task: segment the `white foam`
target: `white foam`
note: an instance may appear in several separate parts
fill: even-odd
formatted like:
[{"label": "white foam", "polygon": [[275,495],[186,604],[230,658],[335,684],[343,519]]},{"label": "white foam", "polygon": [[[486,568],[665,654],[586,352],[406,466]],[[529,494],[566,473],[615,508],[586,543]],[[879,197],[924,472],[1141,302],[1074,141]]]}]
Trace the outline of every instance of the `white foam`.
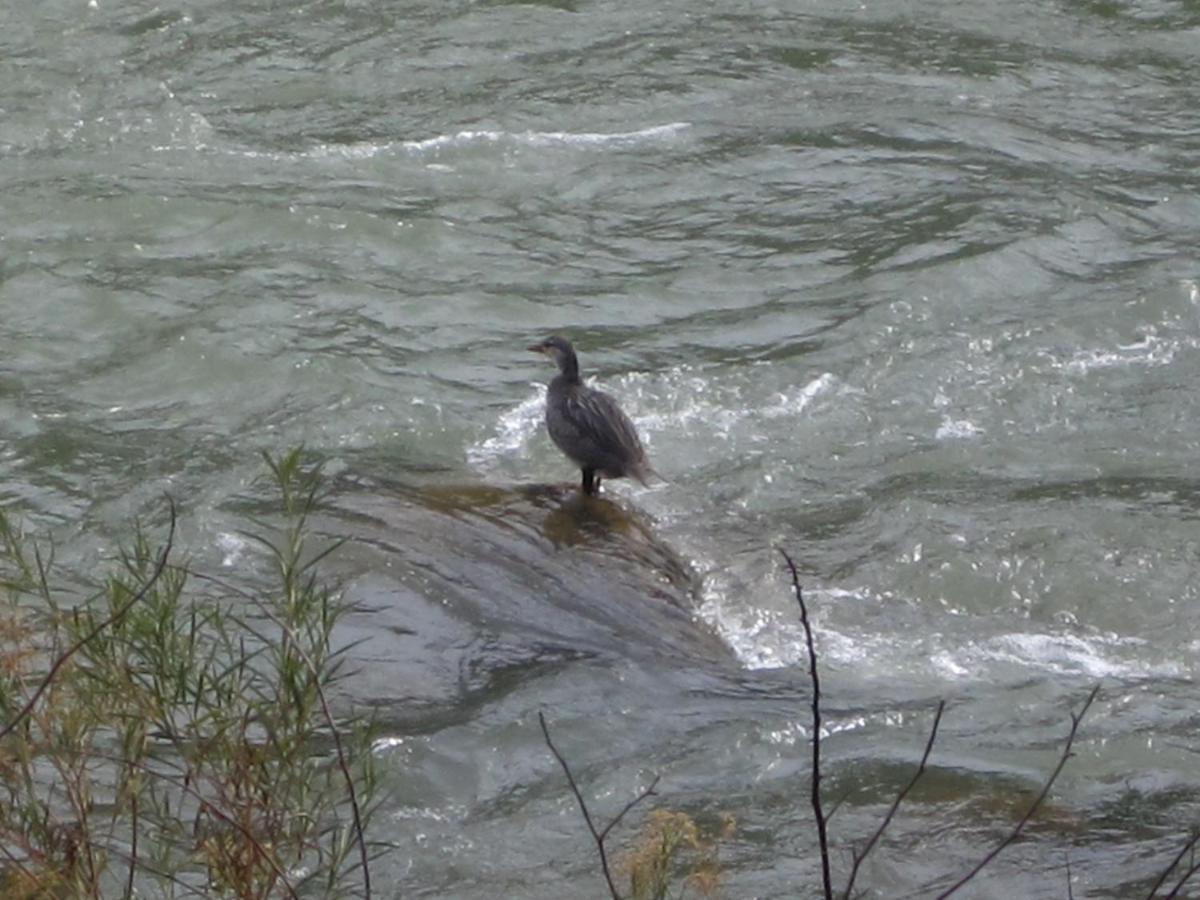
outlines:
[{"label": "white foam", "polygon": [[[932,630],[916,638],[887,631],[877,632],[837,625],[819,613],[813,629],[819,658],[827,666],[852,668],[870,678],[885,679],[914,674],[962,683],[990,683],[1011,676],[1013,670],[1063,676],[1136,679],[1189,677],[1191,670],[1187,662],[1145,660],[1145,640],[1111,634],[1080,634],[1069,631],[1009,632],[976,641],[958,631],[947,633]],[[803,628],[791,607],[748,607],[728,599],[755,593],[729,584],[723,574],[716,570],[706,578],[701,597],[701,617],[720,633],[745,667],[753,669],[806,665],[807,649]],[[842,603],[872,600],[871,591],[835,589],[807,591],[810,615]],[[790,585],[779,587],[790,594]]]},{"label": "white foam", "polygon": [[929,661],[934,673],[940,677],[965,682],[986,682],[994,680],[996,667],[1015,667],[1023,671],[1038,671],[1058,676],[1085,676],[1090,679],[1109,678],[1179,678],[1188,674],[1185,667],[1176,662],[1147,662],[1144,658],[1144,641],[1136,638],[1107,635],[1083,635],[1068,633],[1025,632],[1001,634],[979,642],[953,648],[946,647],[929,654]]},{"label": "white foam", "polygon": [[766,418],[775,418],[791,415],[797,415],[805,410],[813,400],[832,389],[835,384],[835,378],[831,373],[825,372],[804,386],[798,391],[790,393],[779,393],[775,403],[762,409],[760,414]]},{"label": "white foam", "polygon": [[930,664],[936,674],[945,679],[950,679],[958,681],[969,681],[973,670],[969,665],[965,665],[957,659],[953,653],[945,650],[930,655]]},{"label": "white foam", "polygon": [[1181,280],[1181,286],[1186,292],[1188,296],[1188,301],[1193,305],[1200,305],[1200,285],[1195,280],[1186,278]]},{"label": "white foam", "polygon": [[[754,592],[748,589],[731,585],[722,571],[714,567],[705,578],[701,590],[700,617],[719,634],[747,669],[771,669],[805,664],[807,660],[806,638],[794,605],[781,609],[767,609],[729,601],[730,596],[742,598]],[[894,653],[884,638],[864,639],[861,635],[849,636],[841,634],[822,623],[813,627],[820,658],[858,666],[864,665],[877,655],[886,658]],[[865,592],[833,588],[805,592],[806,599],[811,601],[810,616],[817,607],[861,599],[866,596]]]},{"label": "white foam", "polygon": [[968,439],[976,437],[982,434],[983,430],[970,421],[965,419],[955,420],[946,415],[935,433],[935,437],[940,440],[955,439]]},{"label": "white foam", "polygon": [[222,567],[232,567],[238,563],[247,549],[247,542],[237,535],[231,533],[223,532],[217,535],[216,544],[223,554]]},{"label": "white foam", "polygon": [[1117,367],[1157,367],[1173,364],[1178,351],[1200,347],[1200,341],[1194,338],[1164,338],[1154,334],[1147,334],[1140,340],[1130,344],[1120,345],[1111,350],[1094,350],[1078,351],[1067,361],[1053,360],[1052,366],[1074,375],[1084,375],[1093,370]]},{"label": "white foam", "polygon": [[513,408],[502,414],[495,426],[493,435],[467,449],[468,460],[473,466],[482,467],[499,458],[514,455],[523,455],[529,442],[539,429],[542,420],[546,388],[544,384],[534,383],[532,395]]},{"label": "white foam", "polygon": [[1092,678],[1113,677],[1177,677],[1183,674],[1182,667],[1172,663],[1150,666],[1143,662],[1127,662],[1121,659],[1121,650],[1144,644],[1139,639],[1095,636],[1085,637],[1070,634],[1012,633],[992,638],[979,647],[978,655],[981,659],[1016,663],[1045,670],[1057,674],[1083,674]]},{"label": "white foam", "polygon": [[839,387],[839,381],[830,373],[826,372],[798,388],[775,393],[769,405],[756,407],[745,402],[738,386],[723,386],[696,374],[690,366],[680,366],[655,376],[640,374],[626,376],[626,382],[636,385],[640,397],[645,382],[652,377],[661,381],[668,398],[657,402],[658,411],[647,411],[633,417],[636,424],[651,430],[686,427],[697,423],[724,439],[730,439],[737,425],[747,420],[799,417],[817,398]]},{"label": "white foam", "polygon": [[500,130],[465,130],[422,140],[401,142],[397,145],[410,152],[422,153],[479,144],[511,143],[537,147],[557,145],[594,145],[634,143],[671,137],[681,130],[691,127],[689,122],[676,122],[625,132],[586,132],[540,131],[509,132]]},{"label": "white foam", "polygon": [[[725,600],[724,592],[709,588],[703,591],[700,615],[722,638],[733,651],[742,665],[748,669],[768,669],[784,667],[800,662],[800,654],[788,652],[790,648],[801,646],[796,641],[783,639],[790,634],[790,627],[777,612],[753,607],[736,609]],[[802,634],[797,632],[797,636],[802,640]]]},{"label": "white foam", "polygon": [[[413,155],[435,155],[443,151],[495,145],[508,145],[520,147],[585,147],[636,144],[669,139],[691,125],[685,122],[675,122],[622,132],[510,131],[482,129],[468,129],[418,140],[384,141],[364,141],[352,143],[322,143],[299,153],[251,150],[241,151],[239,155],[249,158],[285,159],[298,158],[358,161],[402,153]],[[431,163],[429,167],[444,170],[440,164]]]}]

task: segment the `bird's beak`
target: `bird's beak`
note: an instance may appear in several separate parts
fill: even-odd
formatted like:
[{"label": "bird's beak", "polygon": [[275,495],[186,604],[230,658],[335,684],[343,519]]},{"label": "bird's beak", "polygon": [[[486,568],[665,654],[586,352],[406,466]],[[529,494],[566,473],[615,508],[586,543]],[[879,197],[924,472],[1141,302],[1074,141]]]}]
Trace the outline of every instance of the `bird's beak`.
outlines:
[{"label": "bird's beak", "polygon": [[533,352],[545,354],[547,351],[545,346],[541,344],[534,344],[536,345],[531,345],[526,348],[528,351]]}]

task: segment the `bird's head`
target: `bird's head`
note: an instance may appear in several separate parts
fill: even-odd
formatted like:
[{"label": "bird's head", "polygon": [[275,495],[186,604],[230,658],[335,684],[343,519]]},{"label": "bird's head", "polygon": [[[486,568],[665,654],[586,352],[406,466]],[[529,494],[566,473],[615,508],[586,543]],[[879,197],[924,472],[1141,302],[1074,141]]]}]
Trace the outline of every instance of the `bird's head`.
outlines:
[{"label": "bird's head", "polygon": [[539,343],[531,345],[526,349],[532,352],[542,353],[550,357],[562,372],[569,374],[578,372],[578,365],[575,352],[570,342],[564,338],[556,335],[548,338]]}]

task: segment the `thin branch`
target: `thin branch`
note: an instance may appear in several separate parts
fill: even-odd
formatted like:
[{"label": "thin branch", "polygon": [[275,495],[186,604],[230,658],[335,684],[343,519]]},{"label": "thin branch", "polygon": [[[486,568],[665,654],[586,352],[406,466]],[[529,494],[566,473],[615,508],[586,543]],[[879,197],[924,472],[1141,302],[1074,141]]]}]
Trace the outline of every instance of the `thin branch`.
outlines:
[{"label": "thin branch", "polygon": [[820,788],[821,774],[820,761],[821,717],[820,705],[821,695],[816,653],[812,629],[809,621],[807,609],[795,564],[787,552],[779,548],[791,574],[792,585],[800,609],[801,621],[805,634],[812,690],[811,708],[813,725],[812,747],[811,803],[816,821],[822,870],[823,896],[826,900],[833,900],[833,893],[827,829],[827,818],[823,812]]},{"label": "thin branch", "polygon": [[1071,727],[1058,762],[1042,789],[1028,810],[1004,839],[995,847],[974,867],[946,890],[937,896],[936,900],[943,900],[955,893],[975,877],[980,871],[994,860],[1004,849],[1018,838],[1026,825],[1047,797],[1052,786],[1065,766],[1068,759],[1073,755],[1072,748],[1080,723],[1097,696],[1100,688],[1098,683],[1089,694],[1078,713],[1070,713]]},{"label": "thin branch", "polygon": [[852,891],[860,866],[875,846],[890,823],[902,802],[925,772],[928,759],[934,745],[946,702],[940,699],[934,718],[930,733],[918,767],[911,779],[897,795],[880,825],[867,842],[861,853],[854,853],[851,872],[843,895],[843,900],[850,900]]},{"label": "thin branch", "polygon": [[[34,883],[38,891],[34,896],[43,896],[50,897],[54,896],[54,891],[40,876],[38,872],[27,867],[26,863],[32,861],[44,864],[44,855],[28,844],[25,835],[16,836],[4,833],[5,841],[0,843],[0,851],[10,864],[4,869],[9,877],[13,877],[14,873],[18,873],[23,878]],[[25,859],[19,858],[9,844],[10,840],[19,844],[19,848],[25,855]]]},{"label": "thin branch", "polygon": [[138,867],[156,877],[170,882],[176,887],[181,888],[189,894],[204,898],[211,898],[211,894],[184,881],[175,874],[156,868],[145,861],[132,856],[118,847],[105,844],[98,843],[94,845],[105,852],[113,855],[119,859],[131,864],[131,871],[134,864]]},{"label": "thin branch", "polygon": [[167,499],[170,510],[170,524],[166,542],[159,554],[158,560],[150,577],[139,590],[105,619],[93,627],[90,631],[57,657],[49,671],[25,705],[10,722],[0,728],[0,739],[6,737],[32,712],[38,701],[54,680],[61,669],[73,655],[97,637],[100,633],[118,622],[140,601],[149,593],[166,568],[169,555],[173,546],[176,527],[176,508],[173,500],[168,495]]},{"label": "thin branch", "polygon": [[852,795],[852,791],[847,789],[833,804],[825,814],[827,824],[831,822],[835,815]]},{"label": "thin branch", "polygon": [[1176,897],[1185,885],[1200,869],[1200,862],[1190,866],[1183,874],[1175,886],[1164,900],[1171,900]]},{"label": "thin branch", "polygon": [[1073,893],[1072,876],[1069,855],[1065,850],[1064,852],[1064,856],[1066,872],[1067,890],[1067,900],[1074,900]]},{"label": "thin branch", "polygon": [[139,809],[138,794],[135,792],[130,794],[131,808],[131,822],[130,826],[131,830],[129,864],[125,894],[126,900],[132,900],[135,896],[135,871],[138,860],[138,834],[139,830],[138,813]]},{"label": "thin branch", "polygon": [[624,818],[626,814],[647,797],[655,793],[655,789],[659,781],[661,776],[655,775],[648,787],[630,800],[599,834],[599,839],[602,840],[606,839],[610,831]]},{"label": "thin branch", "polygon": [[1200,831],[1197,831],[1182,847],[1170,863],[1163,871],[1152,887],[1147,895],[1147,900],[1152,900],[1155,894],[1158,890],[1166,881],[1171,872],[1174,871],[1183,859],[1197,844],[1200,839]]},{"label": "thin branch", "polygon": [[[207,814],[240,833],[258,855],[265,861],[282,885],[285,892],[292,900],[299,900],[299,896],[279,862],[245,824],[225,811],[191,784],[191,775],[186,773],[182,780],[144,763],[94,751],[93,757],[118,764],[123,764],[140,771],[149,777],[160,780],[178,789],[181,795],[188,795],[197,801],[197,823],[201,814]],[[135,857],[134,861],[143,868],[155,872],[143,861]],[[183,768],[179,763],[159,761],[178,770]]]},{"label": "thin branch", "polygon": [[602,830],[597,830],[585,801],[567,762],[552,741],[544,714],[539,711],[538,717],[545,743],[561,767],[579,806],[586,824],[597,847],[603,873],[613,900],[622,900],[614,883],[608,861],[604,842],[609,833],[631,809],[648,797],[654,795],[659,780],[658,776],[623,808]]}]

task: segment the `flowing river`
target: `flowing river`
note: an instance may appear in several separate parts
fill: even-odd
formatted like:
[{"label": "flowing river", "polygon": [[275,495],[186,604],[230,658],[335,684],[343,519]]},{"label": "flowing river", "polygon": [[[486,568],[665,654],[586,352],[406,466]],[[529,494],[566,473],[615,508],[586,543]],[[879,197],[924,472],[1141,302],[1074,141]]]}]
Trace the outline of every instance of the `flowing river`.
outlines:
[{"label": "flowing river", "polygon": [[[378,896],[477,899],[607,897],[591,840],[537,723],[541,711],[602,820],[660,776],[656,794],[612,835],[617,855],[651,807],[683,810],[708,829],[728,813],[737,824],[719,846],[724,897],[818,897],[821,876],[808,794],[811,726],[805,640],[781,547],[800,567],[823,676],[825,778],[836,884],[918,763],[938,700],[948,703],[929,769],[858,876],[869,897],[934,896],[1012,829],[1061,755],[1073,712],[1101,684],[1062,776],[1032,826],[961,894],[981,898],[1066,898],[1145,895],[1199,817],[1200,401],[1200,6],[1193,0],[691,2],[380,0],[9,0],[0,10],[0,497],[34,529],[54,534],[63,566],[95,572],[138,520],[162,527],[165,492],[179,500],[182,545],[223,577],[253,579],[259,551],[238,535],[260,452],[300,445],[327,462],[333,493],[316,526],[347,544],[325,567],[357,605],[345,636],[364,639],[343,702],[374,709],[385,798],[372,836],[393,846],[375,866]],[[571,489],[579,474],[549,441],[540,419],[550,365],[524,348],[554,332],[575,341],[586,377],[618,398],[640,430],[660,479],[606,483],[602,499],[584,504]]]}]

